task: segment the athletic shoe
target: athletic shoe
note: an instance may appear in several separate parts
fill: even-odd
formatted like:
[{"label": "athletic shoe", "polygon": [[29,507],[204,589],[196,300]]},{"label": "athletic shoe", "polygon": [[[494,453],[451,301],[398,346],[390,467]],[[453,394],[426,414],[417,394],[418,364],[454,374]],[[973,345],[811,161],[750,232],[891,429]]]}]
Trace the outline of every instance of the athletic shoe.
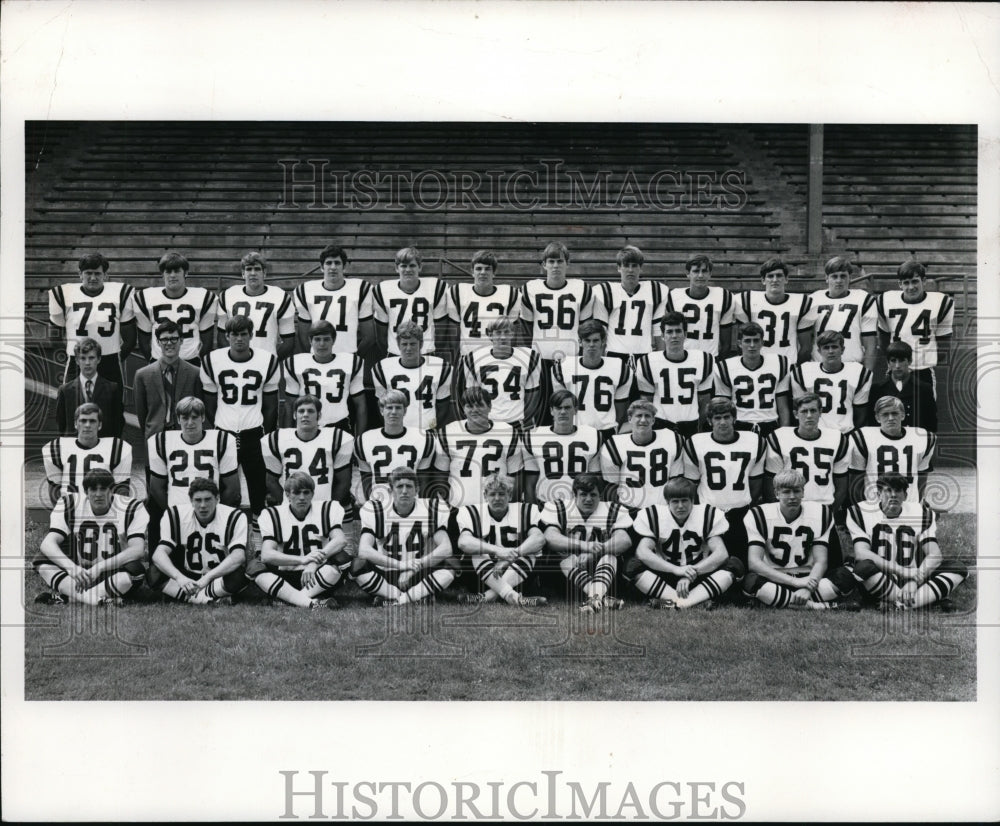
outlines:
[{"label": "athletic shoe", "polygon": [[376,596],[372,603],[372,607],[379,607],[396,606],[399,604],[397,600],[380,596]]},{"label": "athletic shoe", "polygon": [[311,609],[325,608],[331,610],[339,610],[341,607],[334,598],[329,598],[325,600],[314,600],[310,606]]},{"label": "athletic shoe", "polygon": [[579,608],[580,613],[593,614],[599,613],[603,606],[603,601],[601,597],[589,597]]},{"label": "athletic shoe", "polygon": [[648,601],[649,606],[653,609],[676,609],[677,607],[675,602],[670,599],[653,598]]},{"label": "athletic shoe", "polygon": [[853,600],[847,600],[845,601],[832,601],[827,603],[827,607],[832,610],[838,610],[842,612],[862,612],[862,607],[858,602]]},{"label": "athletic shoe", "polygon": [[123,597],[106,597],[100,600],[99,604],[103,606],[110,606],[120,608],[125,605],[125,601]]},{"label": "athletic shoe", "polygon": [[619,610],[623,609],[625,604],[623,599],[614,597],[609,595],[605,595],[602,600],[602,607],[609,610]]},{"label": "athletic shoe", "polygon": [[486,601],[486,593],[466,593],[457,595],[457,603],[465,605],[480,604]]},{"label": "athletic shoe", "polygon": [[942,613],[950,613],[955,612],[956,608],[953,601],[949,598],[944,598],[937,603],[939,608]]},{"label": "athletic shoe", "polygon": [[523,607],[542,607],[548,604],[547,598],[540,596],[528,596],[520,595],[516,605]]},{"label": "athletic shoe", "polygon": [[58,605],[67,604],[68,600],[64,595],[49,591],[44,591],[36,597],[34,601],[36,604],[53,605]]}]

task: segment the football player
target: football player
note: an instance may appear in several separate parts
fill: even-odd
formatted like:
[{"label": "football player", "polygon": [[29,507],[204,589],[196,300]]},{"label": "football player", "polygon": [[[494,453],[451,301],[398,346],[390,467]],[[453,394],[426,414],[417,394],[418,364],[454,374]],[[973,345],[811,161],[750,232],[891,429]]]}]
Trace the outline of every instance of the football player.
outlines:
[{"label": "football player", "polygon": [[38,596],[35,601],[47,604],[77,602],[92,606],[117,601],[143,580],[148,516],[140,501],[114,494],[115,478],[106,468],[95,468],[84,473],[82,483],[83,493],[66,493],[57,503],[51,514],[49,530],[40,544],[41,555],[33,562],[35,570],[49,589]]},{"label": "football player", "polygon": [[878,477],[887,473],[901,473],[909,484],[908,501],[916,503],[922,499],[928,472],[932,470],[932,461],[938,437],[918,427],[904,427],[902,423],[906,408],[898,398],[890,396],[878,399],[874,406],[874,414],[879,427],[860,427],[850,434],[852,445],[849,482],[853,501],[868,498],[868,493],[873,491]]},{"label": "football player", "polygon": [[294,428],[281,428],[263,437],[261,447],[267,471],[267,487],[270,504],[282,502],[282,485],[294,471],[306,471],[314,483],[313,499],[317,502],[332,500],[339,502],[351,515],[350,504],[351,465],[355,440],[351,434],[337,427],[320,427],[322,404],[318,398],[309,395],[296,397],[293,407]]},{"label": "football player", "polygon": [[847,524],[854,544],[854,574],[864,592],[879,601],[885,607],[922,608],[944,600],[968,575],[967,567],[958,560],[945,560],[937,543],[935,514],[925,505],[915,503],[906,497],[910,482],[898,473],[880,474],[877,481],[878,501],[862,501],[849,508]]},{"label": "football player", "polygon": [[639,399],[628,407],[629,432],[614,436],[604,442],[600,454],[601,476],[608,486],[604,497],[609,500],[616,496],[619,503],[630,510],[632,516],[640,509],[665,503],[663,491],[669,479],[684,473],[681,459],[682,439],[678,433],[669,429],[655,430],[654,425],[656,408],[652,402]]},{"label": "football player", "polygon": [[489,322],[485,330],[493,345],[476,349],[462,359],[466,387],[481,387],[491,399],[492,417],[496,422],[529,426],[539,414],[542,388],[541,360],[536,349],[513,346],[515,331],[514,322],[508,317]]},{"label": "football player", "polygon": [[455,362],[477,349],[489,345],[487,326],[500,318],[517,319],[519,311],[519,293],[516,287],[508,284],[495,284],[494,279],[498,266],[498,259],[492,251],[478,250],[471,259],[472,283],[462,282],[448,287],[448,316],[459,329]]},{"label": "football player", "polygon": [[549,427],[542,426],[524,431],[525,501],[536,501],[544,503],[557,499],[572,499],[571,484],[573,478],[588,471],[597,472],[600,466],[598,455],[600,437],[593,427],[575,424],[576,410],[576,396],[568,390],[560,390],[553,393],[550,402],[553,424]]},{"label": "football player", "polygon": [[244,572],[249,533],[247,517],[242,511],[219,503],[219,490],[215,482],[206,478],[193,479],[188,488],[190,504],[169,507],[161,520],[160,541],[153,554],[153,564],[166,577],[157,585],[161,593],[174,600],[196,604],[209,604],[241,592],[249,583]]},{"label": "football player", "polygon": [[412,321],[424,330],[423,353],[432,355],[438,343],[435,337],[435,322],[445,320],[448,314],[446,282],[435,277],[421,277],[422,257],[415,247],[405,247],[396,252],[395,267],[399,277],[397,281],[387,280],[378,283],[373,290],[374,317],[380,350],[391,356],[399,356],[400,352],[396,338],[396,330],[403,321]]},{"label": "football player", "polygon": [[687,259],[686,268],[689,284],[688,288],[674,288],[669,291],[667,310],[682,313],[686,322],[687,348],[693,350],[702,350],[715,357],[727,357],[731,350],[731,335],[734,318],[735,303],[733,294],[727,288],[710,286],[713,267],[710,257],[703,254],[694,254]]},{"label": "football player", "polygon": [[254,322],[254,332],[253,347],[276,355],[280,360],[292,355],[295,345],[295,309],[291,296],[282,288],[266,284],[267,261],[259,252],[249,252],[241,260],[241,268],[244,284],[231,286],[223,292],[219,298],[217,325],[223,331],[232,315],[246,315]]},{"label": "football player", "polygon": [[376,397],[381,398],[388,389],[399,390],[409,398],[404,426],[423,431],[443,427],[449,420],[452,376],[452,368],[447,362],[436,356],[422,355],[423,330],[417,323],[405,321],[396,329],[396,339],[400,352],[400,356],[389,356],[378,362],[372,371],[372,376]]},{"label": "football player", "polygon": [[803,502],[804,478],[798,471],[780,471],[774,478],[774,488],[779,501],[752,508],[745,517],[745,526],[748,539],[749,572],[743,580],[743,592],[768,606],[825,609],[831,607],[837,599],[850,595],[855,589],[855,581],[847,567],[828,568],[828,551],[833,518],[830,508],[817,502]]},{"label": "football player", "polygon": [[845,434],[865,424],[867,416],[867,406],[872,385],[872,375],[860,362],[843,362],[844,340],[840,331],[828,330],[817,335],[816,344],[821,360],[794,365],[791,370],[790,383],[793,399],[807,392],[819,395],[823,403],[822,427],[836,428]]},{"label": "football player", "polygon": [[448,502],[454,507],[483,504],[480,495],[484,480],[499,472],[509,476],[521,472],[523,463],[521,437],[519,428],[493,422],[490,415],[491,401],[480,387],[469,387],[463,394],[461,402],[466,416],[466,420],[453,422],[438,432],[438,441],[434,464],[437,469],[447,472],[449,480]]},{"label": "football player", "polygon": [[581,355],[568,356],[553,366],[552,384],[554,390],[569,390],[577,396],[577,423],[593,427],[599,432],[602,442],[617,432],[619,422],[624,421],[634,376],[626,358],[606,355],[607,331],[602,323],[593,318],[579,324]]},{"label": "football player", "polygon": [[757,323],[747,323],[742,326],[738,334],[738,344],[743,355],[717,361],[715,376],[715,395],[734,399],[738,421],[746,425],[755,426],[762,436],[766,436],[780,426],[788,426],[791,422],[789,407],[789,361],[784,355],[762,354],[763,331]]},{"label": "football player", "polygon": [[337,334],[333,324],[325,319],[314,323],[309,332],[310,352],[296,354],[281,363],[285,395],[286,425],[291,426],[295,399],[302,394],[319,398],[324,404],[320,426],[335,426],[358,434],[368,428],[364,381],[364,366],[361,358],[355,354],[335,351],[335,345]]},{"label": "football player", "polygon": [[442,592],[450,586],[460,571],[448,534],[450,508],[440,498],[418,499],[416,474],[411,468],[398,467],[390,473],[391,498],[387,503],[374,499],[364,503],[360,510],[361,531],[357,557],[352,568],[352,578],[361,589],[374,597],[377,605],[400,605],[420,602]]},{"label": "football player", "polygon": [[632,546],[629,533],[632,523],[624,508],[617,504],[602,501],[599,480],[593,473],[581,473],[572,480],[572,497],[566,501],[558,499],[547,502],[542,510],[539,523],[543,529],[547,549],[559,560],[559,567],[570,589],[583,595],[580,611],[587,613],[596,613],[603,609],[616,610],[623,607],[624,601],[612,594],[618,568],[618,558]]},{"label": "football player", "polygon": [[641,510],[634,519],[633,531],[639,539],[635,555],[626,565],[626,577],[637,591],[648,597],[651,607],[685,609],[720,597],[745,575],[745,570],[739,560],[730,556],[722,538],[728,528],[728,522],[721,512],[709,505],[694,504],[695,486],[687,479],[680,478],[669,481],[664,491],[665,504],[657,504]]},{"label": "football player", "polygon": [[685,438],[699,431],[700,414],[711,394],[714,364],[711,354],[700,350],[687,350],[686,321],[684,316],[671,310],[664,315],[661,326],[664,349],[638,358],[636,366],[636,378],[640,397],[656,404],[656,429],[670,428]]},{"label": "football player", "polygon": [[323,279],[303,282],[296,287],[293,294],[297,321],[297,350],[303,353],[309,352],[308,332],[317,321],[329,321],[335,329],[334,353],[366,354],[374,347],[375,339],[373,316],[372,287],[366,280],[357,278],[346,279],[345,272],[349,261],[347,252],[340,246],[331,243],[319,253],[319,261],[323,274]]},{"label": "football player", "polygon": [[235,436],[239,461],[247,486],[252,511],[257,516],[266,504],[266,469],[261,451],[261,438],[276,429],[277,418],[279,366],[276,356],[265,351],[252,349],[253,323],[247,316],[236,315],[227,322],[226,329],[230,347],[215,350],[203,357],[201,364],[201,379],[208,418],[218,429],[227,431]]},{"label": "football player", "polygon": [[[404,427],[407,404],[407,396],[400,390],[389,390],[380,398],[379,405],[384,423],[384,427],[368,430],[355,439],[354,460],[359,469],[363,494],[357,500],[376,498],[383,502],[387,500],[391,492],[388,486],[390,474],[396,468],[407,467],[415,471],[431,469],[434,460],[436,440],[433,432],[422,432],[415,428]],[[435,489],[436,481],[431,473],[422,474],[422,491],[425,495]]]},{"label": "football player", "polygon": [[343,506],[334,501],[314,502],[315,484],[310,476],[300,471],[291,471],[284,482],[285,503],[269,507],[262,513],[259,520],[262,542],[259,560],[251,560],[247,565],[247,575],[268,596],[294,606],[312,608],[324,606],[333,609],[340,607],[332,597],[324,601],[320,598],[332,590],[351,566],[352,559],[345,549],[347,541],[342,528],[345,517]]},{"label": "football player", "polygon": [[186,282],[189,271],[189,263],[185,257],[175,252],[167,252],[159,259],[158,267],[164,282],[164,287],[151,287],[137,290],[132,294],[133,309],[138,330],[138,343],[140,351],[147,360],[160,359],[160,345],[152,336],[153,330],[164,321],[173,320],[181,329],[180,358],[197,365],[198,357],[206,355],[214,348],[216,318],[219,304],[213,292],[201,287],[187,287]]},{"label": "football player", "polygon": [[783,356],[792,364],[808,359],[811,351],[812,325],[809,318],[810,298],[804,294],[786,292],[789,271],[787,265],[779,258],[770,258],[759,268],[764,291],[744,291],[734,311],[736,321],[743,323],[754,322],[763,329],[762,352],[767,355],[771,354]]},{"label": "football player", "polygon": [[636,358],[658,349],[658,329],[666,308],[666,295],[659,281],[642,281],[642,270],[645,258],[642,252],[637,246],[627,245],[616,254],[616,261],[620,282],[601,282],[596,286],[594,304],[594,318],[607,326],[607,355],[627,360],[631,366]]},{"label": "football player", "polygon": [[136,339],[135,317],[131,298],[133,289],[126,284],[107,281],[109,260],[101,253],[88,253],[80,257],[78,264],[79,283],[65,283],[49,290],[49,318],[54,331],[53,339],[64,336],[67,359],[63,382],[71,381],[77,375],[78,363],[72,358],[76,342],[87,337],[99,342],[101,355],[97,372],[107,380],[123,386],[122,364],[134,347]]},{"label": "football player", "polygon": [[546,605],[545,597],[526,597],[517,590],[534,569],[537,560],[545,546],[544,535],[538,526],[539,510],[533,503],[511,503],[514,486],[513,480],[497,472],[485,479],[482,489],[483,505],[470,505],[460,510],[457,516],[458,538],[458,549],[467,555],[483,587],[482,593],[466,600],[488,602],[502,600],[512,605],[531,606]]},{"label": "football player", "polygon": [[910,345],[913,352],[913,372],[917,379],[931,384],[936,396],[935,366],[940,362],[944,362],[953,332],[954,303],[950,296],[940,292],[926,290],[924,282],[926,275],[926,267],[913,258],[900,265],[897,274],[900,291],[885,291],[878,298],[879,329],[883,331],[883,351],[888,343],[902,341]]},{"label": "football player", "polygon": [[861,268],[854,264],[845,256],[834,256],[825,263],[827,289],[814,291],[810,296],[810,308],[807,318],[812,325],[815,344],[812,355],[813,362],[822,360],[817,336],[827,331],[839,332],[844,338],[843,361],[848,362],[859,362],[871,373],[874,369],[876,354],[876,337],[878,318],[876,296],[862,289],[850,289],[851,278],[855,271],[862,275]]},{"label": "football player", "polygon": [[76,436],[59,437],[44,445],[42,452],[49,492],[53,504],[64,494],[79,492],[84,474],[101,466],[110,471],[115,479],[115,494],[129,495],[132,466],[132,450],[130,445],[119,437],[99,437],[102,418],[102,411],[95,403],[84,403],[76,408],[74,419]]}]

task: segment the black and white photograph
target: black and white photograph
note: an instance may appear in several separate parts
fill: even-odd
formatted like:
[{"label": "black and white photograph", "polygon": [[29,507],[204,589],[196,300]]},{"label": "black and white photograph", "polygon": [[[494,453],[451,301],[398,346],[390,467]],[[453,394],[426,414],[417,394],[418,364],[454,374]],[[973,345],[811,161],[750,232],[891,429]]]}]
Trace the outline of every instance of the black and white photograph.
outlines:
[{"label": "black and white photograph", "polygon": [[[247,23],[221,3],[202,18],[235,42],[208,57],[200,34],[177,77],[152,58],[145,100],[134,77],[114,78],[88,38],[131,6],[58,10],[54,4],[13,3],[2,46],[9,52],[55,26],[71,66],[41,37],[37,78],[92,65],[116,95],[84,103],[52,86],[49,105],[5,74],[2,360],[4,690],[5,800],[22,817],[497,820],[544,819],[980,818],[996,815],[997,697],[997,611],[992,404],[996,397],[997,114],[997,49],[969,58],[998,9],[884,4],[804,21],[811,4],[759,4],[788,62],[743,79],[706,70],[704,100],[683,86],[699,76],[682,48],[665,89],[643,20],[694,34],[713,11],[735,13],[724,34],[735,41],[754,4],[500,3],[381,5],[394,21],[353,3],[316,3]],[[830,62],[860,60],[845,33],[902,16],[886,41],[920,78],[938,64],[915,56],[927,38],[964,46],[964,95],[945,82],[921,90],[886,56],[856,99],[829,74],[789,74],[808,60],[808,32]],[[230,77],[255,50],[266,19],[287,35],[311,18],[350,54],[346,33],[377,22],[387,33],[371,51],[394,66],[351,64],[351,84],[288,86],[322,63],[294,66],[295,40],[266,38],[274,75],[260,86]],[[132,784],[121,802],[78,767],[59,770],[79,801],[26,795],[19,785],[66,750],[77,762],[93,748],[119,755]],[[593,59],[603,29],[633,33],[647,54],[577,83],[559,61]],[[221,763],[241,792],[154,801],[158,773],[186,785]],[[394,49],[412,29],[436,71],[407,78]],[[165,41],[184,53],[182,16],[154,3]],[[928,809],[939,771],[965,796],[954,808]],[[815,754],[815,795],[784,784]],[[892,766],[874,794],[853,762]],[[159,41],[149,19],[134,25],[132,45]],[[770,70],[787,86],[785,100],[760,93]],[[524,64],[495,53],[489,20]],[[555,43],[560,20],[579,37],[570,51]],[[607,96],[619,84],[631,108]]]}]

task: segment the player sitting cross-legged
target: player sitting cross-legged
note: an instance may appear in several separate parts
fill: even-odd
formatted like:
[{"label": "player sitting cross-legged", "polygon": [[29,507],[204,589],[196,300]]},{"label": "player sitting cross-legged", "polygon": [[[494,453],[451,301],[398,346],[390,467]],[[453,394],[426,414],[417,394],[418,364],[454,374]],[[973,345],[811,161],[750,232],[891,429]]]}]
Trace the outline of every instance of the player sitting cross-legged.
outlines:
[{"label": "player sitting cross-legged", "polygon": [[591,473],[582,473],[574,478],[572,485],[573,498],[568,501],[557,499],[546,503],[540,518],[547,546],[559,561],[559,567],[569,586],[585,596],[580,610],[586,613],[595,613],[603,609],[617,610],[623,607],[624,601],[611,595],[618,568],[618,559],[631,545],[628,531],[633,522],[620,504],[601,501],[598,477]]},{"label": "player sitting cross-legged", "polygon": [[829,537],[833,521],[831,508],[817,502],[803,501],[805,479],[798,471],[780,471],[774,478],[774,488],[778,501],[750,509],[745,518],[748,541],[748,572],[743,582],[743,592],[768,606],[819,609],[835,607],[834,601],[855,591],[855,582],[848,569],[842,566],[828,572]]},{"label": "player sitting cross-legged", "polygon": [[706,504],[694,504],[696,488],[688,479],[678,478],[667,482],[664,493],[667,504],[651,506],[639,512],[634,521],[633,529],[639,540],[634,557],[626,565],[626,576],[639,592],[649,597],[651,607],[684,609],[718,598],[743,577],[745,570],[739,560],[729,555],[722,537],[729,528],[724,513]]},{"label": "player sitting cross-legged", "polygon": [[438,498],[419,499],[417,492],[417,474],[410,467],[398,467],[389,474],[391,498],[388,503],[373,498],[360,507],[361,534],[358,547],[358,556],[352,568],[352,578],[363,591],[374,596],[376,605],[400,605],[420,602],[442,592],[451,585],[460,570],[448,535],[449,507]]},{"label": "player sitting cross-legged", "polygon": [[320,597],[331,591],[351,564],[351,558],[345,550],[347,540],[343,532],[344,510],[339,503],[331,500],[314,502],[315,481],[303,471],[290,472],[284,483],[285,502],[281,505],[268,507],[259,519],[262,541],[260,558],[247,564],[247,575],[270,597],[298,607],[314,608],[324,606],[334,609],[340,606],[331,598],[323,602]]},{"label": "player sitting cross-legged", "polygon": [[468,555],[484,590],[466,601],[473,602],[491,602],[500,599],[512,605],[532,606],[545,605],[545,597],[525,597],[516,590],[532,572],[538,557],[545,545],[545,539],[538,525],[538,508],[530,503],[511,503],[514,481],[498,472],[486,479],[482,487],[485,505],[471,505],[461,509],[457,517],[459,550]]},{"label": "player sitting cross-legged", "polygon": [[171,599],[196,604],[209,604],[238,593],[249,585],[244,572],[248,535],[248,519],[242,511],[219,503],[219,489],[214,481],[203,477],[192,480],[188,488],[190,504],[169,507],[161,520],[160,541],[153,554],[153,563],[168,579],[159,586],[162,593]]},{"label": "player sitting cross-legged", "polygon": [[946,599],[955,587],[964,581],[968,573],[965,565],[957,560],[945,560],[937,543],[935,514],[927,506],[907,500],[907,492],[911,482],[899,473],[884,473],[877,478],[878,501],[862,501],[848,509],[848,528],[853,540],[855,561],[854,574],[866,594],[880,601],[883,607],[922,608]]},{"label": "player sitting cross-legged", "polygon": [[113,493],[116,478],[106,468],[97,468],[84,473],[82,483],[83,493],[66,493],[57,503],[50,516],[50,527],[40,546],[41,555],[33,562],[35,570],[50,589],[37,596],[36,601],[49,604],[75,602],[93,606],[117,601],[143,580],[146,545],[147,512],[140,501]]}]

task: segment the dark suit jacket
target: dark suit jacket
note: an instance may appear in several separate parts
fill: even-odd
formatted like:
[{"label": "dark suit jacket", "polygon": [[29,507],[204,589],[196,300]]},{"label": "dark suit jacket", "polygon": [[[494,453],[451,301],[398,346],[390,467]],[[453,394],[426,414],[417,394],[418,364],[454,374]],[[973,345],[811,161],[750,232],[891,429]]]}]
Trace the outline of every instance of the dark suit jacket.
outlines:
[{"label": "dark suit jacket", "polygon": [[[120,385],[97,374],[94,380],[93,401],[101,408],[102,418],[100,437],[112,436],[121,437],[124,427],[122,389]],[[84,402],[82,388],[77,378],[60,386],[57,393],[56,404],[56,413],[57,425],[61,435],[72,435],[76,433],[74,422],[75,412],[78,406]]]},{"label": "dark suit jacket", "polygon": [[[166,422],[166,410],[161,369],[158,360],[138,370],[134,378],[134,392],[137,417],[146,439],[164,430]],[[187,396],[201,397],[202,388],[199,369],[180,359],[176,366],[177,371],[175,379],[175,403]]]},{"label": "dark suit jacket", "polygon": [[903,402],[905,408],[904,427],[917,426],[934,433],[938,430],[937,404],[930,384],[918,381],[911,372],[901,391],[897,389],[892,379],[888,377],[882,382],[874,386],[869,396],[869,425],[878,426],[874,414],[874,405],[882,396],[894,396]]}]

